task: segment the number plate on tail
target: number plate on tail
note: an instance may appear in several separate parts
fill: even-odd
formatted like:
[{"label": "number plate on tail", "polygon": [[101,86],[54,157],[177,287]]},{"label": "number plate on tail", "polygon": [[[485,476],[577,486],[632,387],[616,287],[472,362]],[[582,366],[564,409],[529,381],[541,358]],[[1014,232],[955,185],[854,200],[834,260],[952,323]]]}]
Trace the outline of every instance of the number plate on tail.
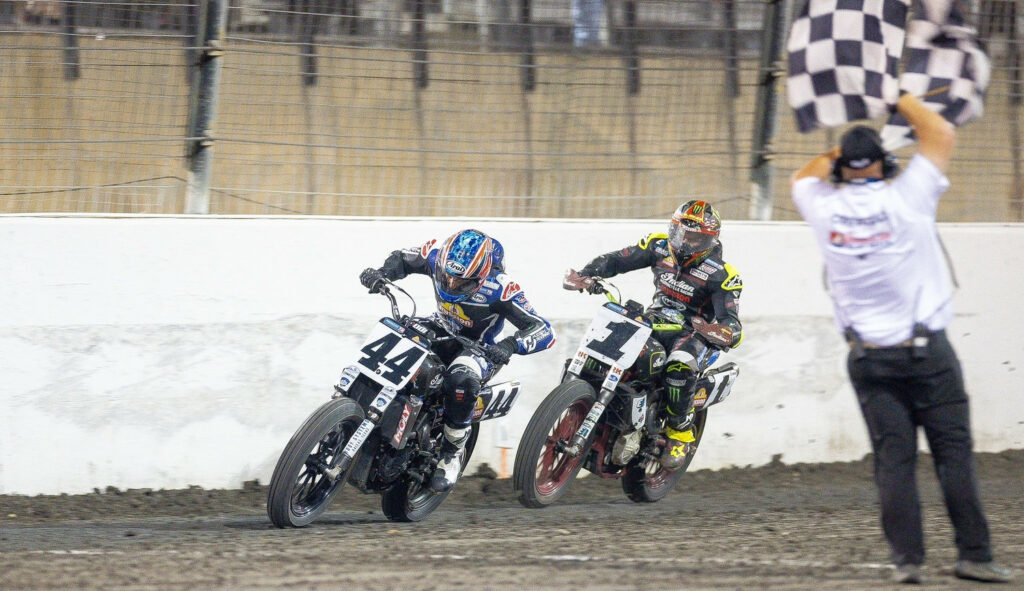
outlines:
[{"label": "number plate on tail", "polygon": [[477,400],[472,419],[474,421],[483,421],[507,415],[515,404],[520,391],[520,382],[513,380],[484,388]]}]

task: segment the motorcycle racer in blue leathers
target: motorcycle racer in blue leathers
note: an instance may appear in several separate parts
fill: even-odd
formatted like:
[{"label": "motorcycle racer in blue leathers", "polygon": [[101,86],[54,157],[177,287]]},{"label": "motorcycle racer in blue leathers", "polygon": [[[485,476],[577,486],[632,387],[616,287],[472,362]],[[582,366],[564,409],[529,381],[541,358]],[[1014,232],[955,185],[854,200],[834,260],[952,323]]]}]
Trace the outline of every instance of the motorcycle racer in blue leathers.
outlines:
[{"label": "motorcycle racer in blue leathers", "polygon": [[[477,355],[455,341],[443,343],[434,349],[446,365],[443,383],[445,428],[440,461],[429,485],[437,492],[449,491],[461,474],[465,445],[469,437],[473,408],[481,388],[513,354],[526,355],[547,349],[555,342],[555,336],[550,323],[535,311],[519,285],[504,270],[504,249],[498,241],[477,230],[466,229],[451,236],[438,246],[434,239],[417,248],[393,251],[380,268],[367,268],[360,274],[360,282],[373,292],[382,278],[397,280],[412,274],[431,276],[438,308],[430,320],[442,330],[461,335],[486,345],[486,356]],[[506,319],[518,330],[511,335],[498,340]]]}]

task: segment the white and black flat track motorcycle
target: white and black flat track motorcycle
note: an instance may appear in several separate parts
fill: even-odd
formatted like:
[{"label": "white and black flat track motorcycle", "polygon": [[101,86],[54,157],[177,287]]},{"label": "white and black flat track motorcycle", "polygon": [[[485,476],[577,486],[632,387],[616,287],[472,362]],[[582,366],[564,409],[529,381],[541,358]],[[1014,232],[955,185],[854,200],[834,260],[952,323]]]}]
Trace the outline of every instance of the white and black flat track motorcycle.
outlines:
[{"label": "white and black flat track motorcycle", "polygon": [[[331,398],[310,415],[288,442],[278,461],[269,486],[267,511],[275,527],[305,527],[322,514],[347,481],[364,493],[380,494],[383,514],[392,521],[420,521],[441,505],[450,491],[437,493],[428,486],[439,459],[443,432],[443,404],[442,377],[445,366],[431,347],[453,339],[482,356],[484,346],[464,337],[447,333],[437,334],[437,324],[415,316],[415,301],[412,316],[402,316],[391,289],[410,294],[385,279],[380,292],[390,300],[392,315],[381,319],[367,338],[355,363],[345,368]],[[474,409],[472,431],[466,446],[465,463],[470,459],[478,436],[479,422],[507,415],[517,400],[520,388],[518,380],[483,386]]]},{"label": "white and black flat track motorcycle", "polygon": [[[536,409],[520,441],[513,469],[513,487],[521,504],[533,508],[547,507],[564,495],[582,468],[604,478],[620,478],[626,496],[636,502],[655,502],[665,497],[684,474],[694,456],[690,454],[681,468],[670,471],[662,467],[659,458],[667,442],[664,427],[666,400],[660,377],[665,361],[641,355],[650,336],[667,341],[684,330],[702,330],[700,319],[688,320],[679,315],[667,318],[631,300],[622,305],[610,291],[618,288],[601,278],[583,277],[570,270],[565,279],[565,288],[605,293],[609,301],[599,308],[573,357],[567,360],[561,381]],[[718,350],[697,380],[695,396],[694,450],[699,446],[705,427],[709,407],[726,400],[740,371],[732,361],[712,369]],[[641,372],[640,362],[652,365]]]}]

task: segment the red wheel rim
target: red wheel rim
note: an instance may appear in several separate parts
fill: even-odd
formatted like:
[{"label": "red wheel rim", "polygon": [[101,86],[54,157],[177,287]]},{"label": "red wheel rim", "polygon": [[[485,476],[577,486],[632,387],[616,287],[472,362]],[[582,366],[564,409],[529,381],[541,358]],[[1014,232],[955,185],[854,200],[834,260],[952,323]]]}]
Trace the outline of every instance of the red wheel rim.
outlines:
[{"label": "red wheel rim", "polygon": [[556,449],[556,445],[559,441],[568,442],[581,424],[589,411],[590,404],[581,399],[576,401],[564,410],[552,425],[538,459],[535,477],[537,493],[542,496],[548,496],[558,491],[576,472],[577,467],[583,458],[582,454],[578,457],[573,457]]}]

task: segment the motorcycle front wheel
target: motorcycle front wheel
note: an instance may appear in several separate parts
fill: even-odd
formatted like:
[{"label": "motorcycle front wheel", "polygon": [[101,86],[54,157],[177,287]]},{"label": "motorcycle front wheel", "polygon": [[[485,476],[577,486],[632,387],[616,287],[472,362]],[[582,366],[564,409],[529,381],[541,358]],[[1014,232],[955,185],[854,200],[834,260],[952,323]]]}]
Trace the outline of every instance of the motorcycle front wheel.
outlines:
[{"label": "motorcycle front wheel", "polygon": [[304,527],[313,521],[325,511],[346,480],[346,470],[333,479],[324,474],[324,470],[335,466],[341,457],[341,450],[365,417],[363,411],[356,401],[343,397],[328,401],[314,412],[296,432],[286,446],[279,459],[270,482],[267,505],[268,514],[273,524],[279,528],[292,527]]},{"label": "motorcycle front wheel", "polygon": [[680,468],[670,471],[663,468],[657,458],[640,458],[631,463],[624,471],[621,480],[623,490],[629,499],[635,502],[656,502],[664,498],[673,488],[682,477],[692,461],[701,440],[706,422],[707,410],[701,410],[694,416],[694,450],[686,459]]},{"label": "motorcycle front wheel", "polygon": [[578,456],[574,457],[560,450],[561,446],[569,442],[584,420],[596,400],[593,388],[586,381],[571,379],[556,386],[539,406],[526,427],[518,448],[513,470],[513,487],[520,504],[530,508],[542,508],[554,503],[568,491],[570,483],[579,472],[590,449],[590,438]]},{"label": "motorcycle front wheel", "polygon": [[[382,512],[390,521],[401,522],[414,522],[422,520],[440,506],[453,489],[440,493],[433,491],[429,486],[429,473],[425,482],[420,482],[409,477],[405,477],[382,493],[381,502]],[[465,455],[462,466],[464,470],[473,453],[479,432],[479,424],[472,424],[472,429],[465,447]]]}]

